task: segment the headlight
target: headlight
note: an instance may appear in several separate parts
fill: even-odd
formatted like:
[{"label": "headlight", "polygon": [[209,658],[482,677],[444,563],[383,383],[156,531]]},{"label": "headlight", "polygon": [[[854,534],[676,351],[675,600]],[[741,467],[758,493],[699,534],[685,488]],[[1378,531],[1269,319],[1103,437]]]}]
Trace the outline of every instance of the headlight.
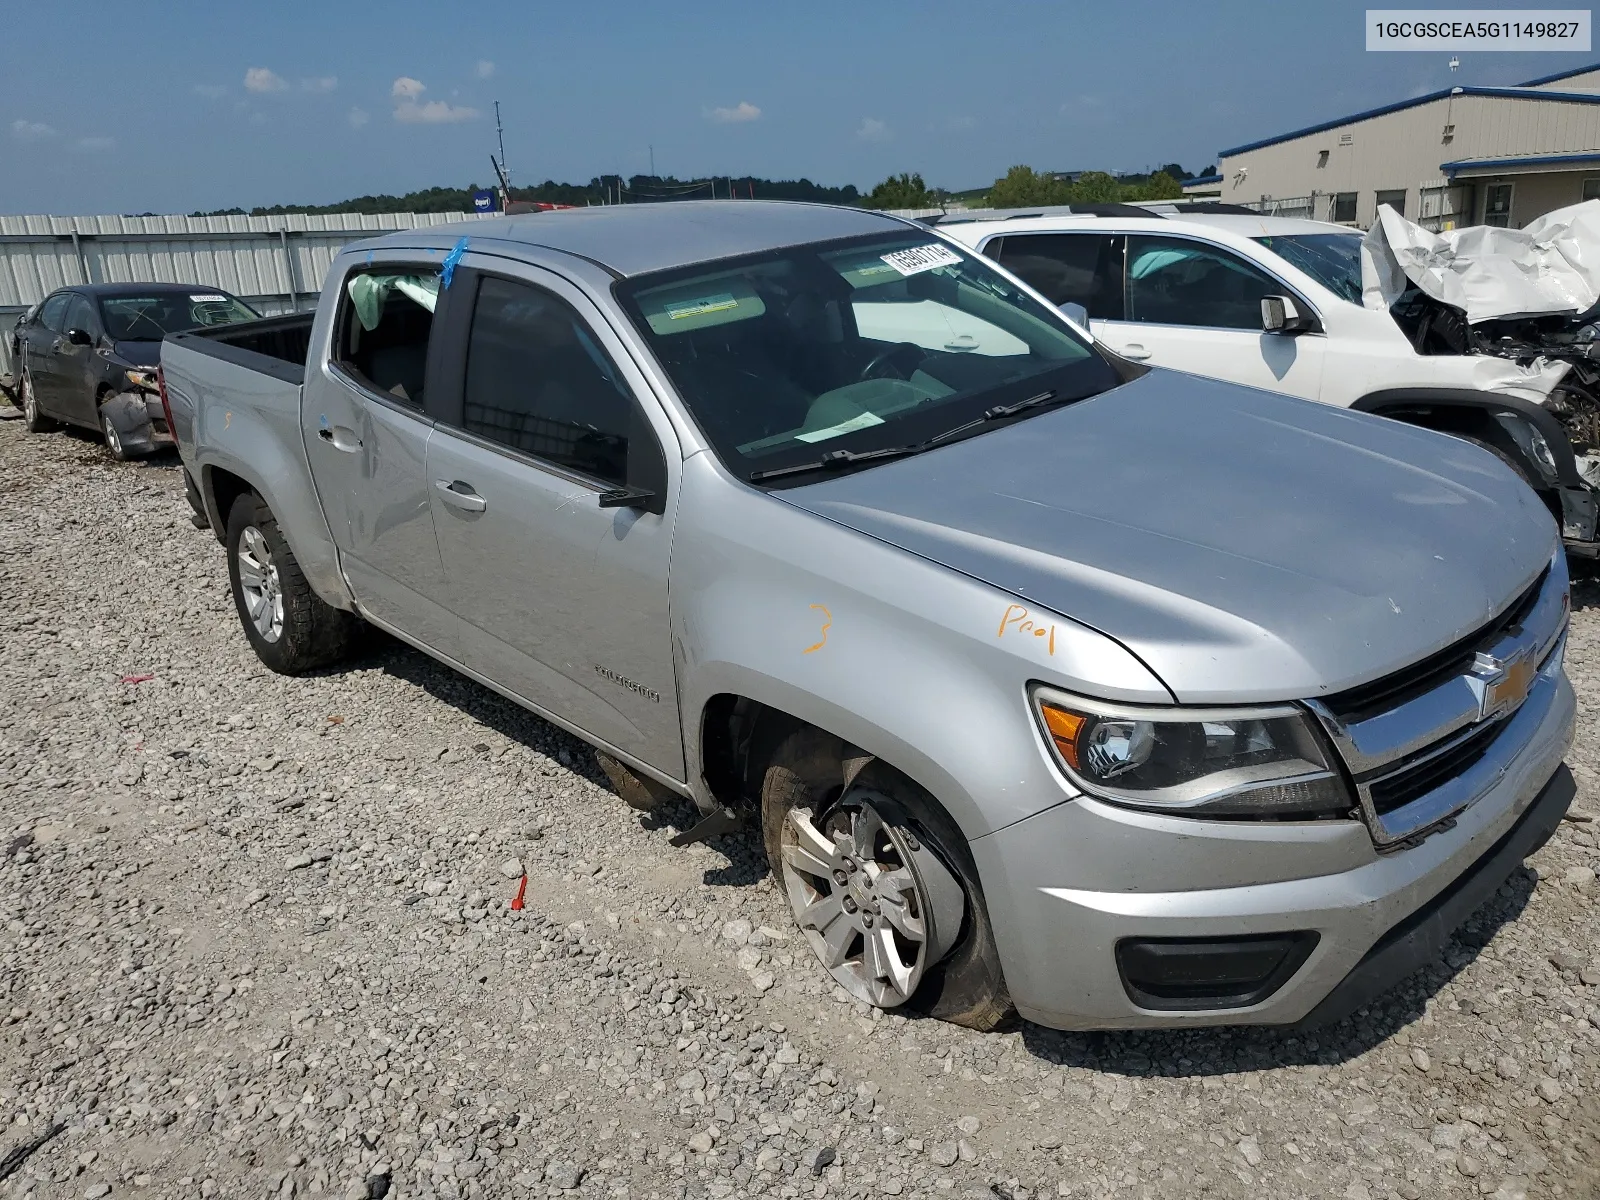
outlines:
[{"label": "headlight", "polygon": [[1553,452],[1547,440],[1539,429],[1519,414],[1502,412],[1495,415],[1500,424],[1508,432],[1527,458],[1531,459],[1545,480],[1552,483],[1558,481],[1559,473]]},{"label": "headlight", "polygon": [[1305,817],[1346,813],[1355,804],[1308,714],[1289,705],[1244,709],[1161,708],[1110,704],[1040,687],[1033,694],[1038,714],[1062,770],[1089,794],[1119,804],[1205,816]]},{"label": "headlight", "polygon": [[134,388],[141,388],[153,391],[157,390],[157,385],[154,368],[128,368],[125,373],[128,384]]}]

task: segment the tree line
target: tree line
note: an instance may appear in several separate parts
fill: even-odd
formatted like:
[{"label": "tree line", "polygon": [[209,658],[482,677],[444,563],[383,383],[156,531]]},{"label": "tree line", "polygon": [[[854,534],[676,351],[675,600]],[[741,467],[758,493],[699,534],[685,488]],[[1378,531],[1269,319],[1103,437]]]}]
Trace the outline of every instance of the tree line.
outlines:
[{"label": "tree line", "polygon": [[[1098,171],[1075,173],[1051,172],[1024,165],[1014,166],[986,190],[958,193],[928,186],[920,173],[909,172],[889,176],[863,195],[854,185],[828,186],[805,179],[775,180],[746,175],[683,180],[672,176],[638,175],[601,175],[582,185],[553,181],[509,190],[513,201],[580,206],[726,197],[804,201],[879,209],[939,208],[957,200],[970,207],[1022,207],[1172,199],[1182,196],[1181,180],[1191,177],[1176,161],[1147,174],[1114,175]],[[364,214],[456,212],[472,211],[476,183],[461,187],[435,187],[398,195],[374,193],[327,205],[278,205],[196,212],[195,216],[359,213]]]}]

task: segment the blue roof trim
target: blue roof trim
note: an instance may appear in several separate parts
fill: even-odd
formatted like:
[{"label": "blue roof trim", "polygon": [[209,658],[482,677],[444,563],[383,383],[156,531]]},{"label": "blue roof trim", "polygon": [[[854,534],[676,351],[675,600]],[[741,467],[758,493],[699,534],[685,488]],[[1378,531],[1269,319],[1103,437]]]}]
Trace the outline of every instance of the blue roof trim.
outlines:
[{"label": "blue roof trim", "polygon": [[1600,104],[1600,93],[1546,91],[1521,87],[1459,87],[1439,91],[1415,98],[1390,104],[1219,152],[1219,158],[1226,158],[1268,146],[1326,131],[1394,112],[1435,102],[1454,95],[1482,96],[1512,99],[1553,101],[1567,103]]},{"label": "blue roof trim", "polygon": [[1594,63],[1586,66],[1530,80],[1516,86],[1527,88],[1534,87],[1596,71],[1600,71],[1600,63]]},{"label": "blue roof trim", "polygon": [[1565,163],[1600,162],[1600,150],[1585,153],[1493,159],[1459,160],[1440,164],[1440,170],[1451,176],[1460,171],[1471,168],[1518,167]]},{"label": "blue roof trim", "polygon": [[1202,185],[1221,182],[1224,177],[1221,173],[1209,175],[1193,177],[1180,181],[1180,186]]}]

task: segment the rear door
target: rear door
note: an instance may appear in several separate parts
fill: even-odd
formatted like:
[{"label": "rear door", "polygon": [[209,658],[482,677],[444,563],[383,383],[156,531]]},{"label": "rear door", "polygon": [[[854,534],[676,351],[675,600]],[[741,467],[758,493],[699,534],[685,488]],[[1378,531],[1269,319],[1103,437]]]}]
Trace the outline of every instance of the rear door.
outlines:
[{"label": "rear door", "polygon": [[74,294],[69,292],[59,292],[45,300],[35,321],[26,328],[24,338],[26,365],[36,404],[42,412],[60,414],[60,373],[58,354],[64,337],[66,310]]},{"label": "rear door", "polygon": [[538,707],[676,779],[685,779],[668,608],[668,578],[676,470],[662,483],[664,515],[634,507],[602,507],[602,495],[638,477],[639,464],[654,462],[664,481],[680,455],[664,418],[621,341],[581,290],[556,274],[528,265],[468,255],[450,287],[452,301],[472,299],[473,310],[452,309],[448,340],[464,352],[453,374],[460,387],[445,397],[427,453],[430,498],[465,665]]},{"label": "rear door", "polygon": [[302,431],[315,483],[349,583],[365,615],[448,656],[455,657],[451,617],[439,604],[445,588],[434,528],[425,465],[427,445],[435,424],[425,405],[430,381],[439,369],[436,311],[439,305],[439,267],[412,253],[385,250],[333,282],[335,309],[327,352],[313,345],[301,408]]},{"label": "rear door", "polygon": [[1124,315],[1121,321],[1108,321],[1094,331],[1114,349],[1128,357],[1157,365],[1315,400],[1320,396],[1326,340],[1320,332],[1289,335],[1263,332],[1260,300],[1269,295],[1290,295],[1304,314],[1314,312],[1310,303],[1282,282],[1229,249],[1199,239],[1166,235],[1128,234],[1124,268]]},{"label": "rear door", "polygon": [[983,251],[1059,306],[1071,303],[1082,306],[1090,317],[1091,329],[1098,337],[1102,322],[1123,319],[1123,259],[1126,236],[1112,233],[1077,232],[1010,235],[990,240]]}]

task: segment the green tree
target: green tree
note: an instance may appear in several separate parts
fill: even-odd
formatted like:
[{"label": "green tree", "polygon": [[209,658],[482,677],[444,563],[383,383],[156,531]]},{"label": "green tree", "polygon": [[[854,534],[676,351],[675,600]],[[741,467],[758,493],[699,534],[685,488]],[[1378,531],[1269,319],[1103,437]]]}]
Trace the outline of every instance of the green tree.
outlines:
[{"label": "green tree", "polygon": [[866,207],[874,209],[910,209],[935,207],[939,204],[936,195],[928,189],[922,176],[913,172],[890,176],[876,186],[865,198],[863,202]]},{"label": "green tree", "polygon": [[1012,208],[1067,203],[1068,187],[1047,173],[1038,172],[1025,164],[1011,167],[1005,176],[995,181],[988,198],[989,206],[997,208]]},{"label": "green tree", "polygon": [[1131,193],[1125,198],[1131,200],[1159,200],[1182,198],[1183,190],[1180,181],[1164,170],[1150,177],[1147,181],[1127,190]]},{"label": "green tree", "polygon": [[1103,204],[1120,202],[1126,198],[1126,189],[1114,177],[1104,172],[1091,171],[1082,173],[1067,190],[1066,204]]}]

